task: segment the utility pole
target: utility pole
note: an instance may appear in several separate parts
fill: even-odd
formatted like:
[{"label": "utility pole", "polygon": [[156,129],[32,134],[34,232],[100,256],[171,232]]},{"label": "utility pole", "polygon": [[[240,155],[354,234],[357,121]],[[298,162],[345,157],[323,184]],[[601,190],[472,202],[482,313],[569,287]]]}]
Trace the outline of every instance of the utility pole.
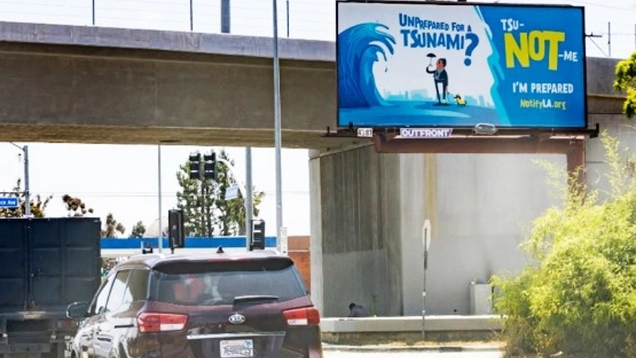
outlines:
[{"label": "utility pole", "polygon": [[611,58],[611,22],[608,22],[608,56],[609,57]]},{"label": "utility pole", "polygon": [[290,35],[290,0],[286,0],[286,36],[288,39]]},{"label": "utility pole", "polygon": [[245,222],[246,248],[249,252],[250,246],[250,240],[252,236],[253,205],[253,195],[252,172],[252,165],[251,148],[246,146],[246,166],[245,199]]},{"label": "utility pole", "polygon": [[24,166],[25,188],[25,216],[29,217],[31,216],[30,193],[29,167],[29,156],[28,147],[26,144],[23,148],[24,156]]},{"label": "utility pole", "polygon": [[190,4],[189,8],[190,12],[190,31],[193,31],[193,24],[194,26],[193,19],[193,0],[190,0]]},{"label": "utility pole", "polygon": [[[246,175],[245,187],[242,194],[244,197],[245,214],[245,222],[246,249],[249,250],[250,246],[250,241],[252,229],[253,209],[253,196],[252,173],[252,147],[245,147]],[[230,0],[221,0],[221,33],[231,33],[231,11]],[[235,172],[227,162],[223,163],[230,168],[230,171]]]},{"label": "utility pole", "polygon": [[24,192],[25,198],[25,210],[24,214],[27,218],[31,216],[30,198],[30,190],[29,167],[29,158],[28,145],[22,146],[22,147],[12,142],[9,142],[10,144],[19,149],[23,152],[24,157],[23,161],[24,165],[24,182],[25,188]]},{"label": "utility pole", "polygon": [[230,0],[221,0],[221,33],[230,33],[231,23],[231,15]]}]

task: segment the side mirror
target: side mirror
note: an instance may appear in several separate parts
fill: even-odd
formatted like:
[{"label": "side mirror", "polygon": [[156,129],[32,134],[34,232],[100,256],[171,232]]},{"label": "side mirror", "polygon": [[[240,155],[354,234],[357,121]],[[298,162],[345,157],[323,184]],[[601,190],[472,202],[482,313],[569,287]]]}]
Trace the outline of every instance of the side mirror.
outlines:
[{"label": "side mirror", "polygon": [[81,301],[82,302],[74,302],[68,305],[66,311],[66,315],[68,318],[77,319],[82,319],[88,317],[88,312],[89,304],[90,303]]}]

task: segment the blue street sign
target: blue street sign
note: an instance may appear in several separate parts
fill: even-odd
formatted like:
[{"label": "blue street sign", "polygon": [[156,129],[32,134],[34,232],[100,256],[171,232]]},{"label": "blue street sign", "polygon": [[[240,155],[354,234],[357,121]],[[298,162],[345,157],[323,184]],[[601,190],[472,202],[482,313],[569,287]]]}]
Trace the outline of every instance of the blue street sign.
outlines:
[{"label": "blue street sign", "polygon": [[16,208],[19,206],[19,202],[18,198],[0,198],[0,208]]}]

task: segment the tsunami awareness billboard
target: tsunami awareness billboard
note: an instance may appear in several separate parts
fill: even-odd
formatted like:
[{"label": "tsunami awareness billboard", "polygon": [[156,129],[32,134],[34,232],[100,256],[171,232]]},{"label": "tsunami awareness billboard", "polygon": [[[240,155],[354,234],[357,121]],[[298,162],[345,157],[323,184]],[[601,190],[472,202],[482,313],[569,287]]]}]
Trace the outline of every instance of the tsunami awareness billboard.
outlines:
[{"label": "tsunami awareness billboard", "polygon": [[580,129],[587,127],[586,102],[584,11],[582,7],[562,6],[453,3],[337,2],[337,61],[338,127],[473,127],[483,122],[502,128]]}]

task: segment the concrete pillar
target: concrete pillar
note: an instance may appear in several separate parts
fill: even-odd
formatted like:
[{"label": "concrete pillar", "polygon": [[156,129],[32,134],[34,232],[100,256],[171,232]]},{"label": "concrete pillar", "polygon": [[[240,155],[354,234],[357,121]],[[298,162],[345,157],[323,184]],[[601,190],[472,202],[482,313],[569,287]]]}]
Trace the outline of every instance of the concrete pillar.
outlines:
[{"label": "concrete pillar", "polygon": [[322,238],[322,216],[320,156],[320,151],[310,150],[309,155],[310,197],[310,245],[311,279],[311,297],[313,302],[324,316],[323,291],[324,284],[323,277],[323,261]]},{"label": "concrete pillar", "polygon": [[378,155],[371,145],[335,152],[310,154],[311,222],[312,296],[324,317],[345,316],[348,312],[348,303],[353,302],[364,304],[371,313],[381,316],[399,315],[401,311],[401,276],[400,209],[398,205],[400,196],[399,159],[397,155]]}]

